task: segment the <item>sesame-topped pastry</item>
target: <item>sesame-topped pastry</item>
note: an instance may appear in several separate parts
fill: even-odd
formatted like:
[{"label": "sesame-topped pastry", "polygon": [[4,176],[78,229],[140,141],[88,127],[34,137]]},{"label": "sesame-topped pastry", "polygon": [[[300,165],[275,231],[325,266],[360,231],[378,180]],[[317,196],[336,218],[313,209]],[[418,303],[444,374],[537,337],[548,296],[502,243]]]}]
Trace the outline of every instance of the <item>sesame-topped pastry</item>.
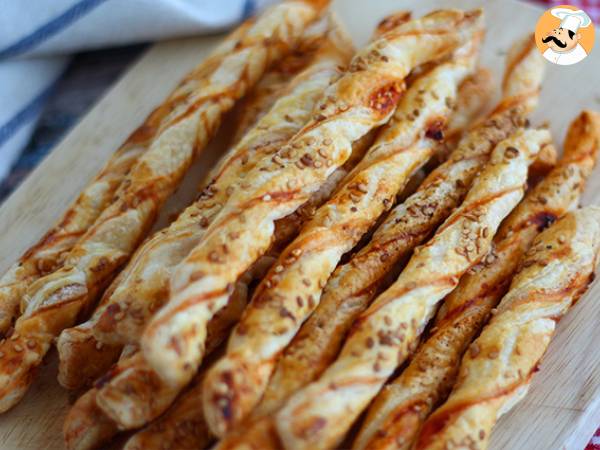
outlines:
[{"label": "sesame-topped pastry", "polygon": [[[220,440],[216,448],[220,450],[236,448],[240,445],[257,450],[264,450],[278,446],[272,421],[272,415],[283,403],[285,399],[301,386],[295,383],[303,380],[307,383],[320,373],[307,366],[301,357],[293,358],[286,352],[279,359],[274,373],[261,400],[248,419],[242,423]],[[469,122],[465,117],[473,119],[477,117],[479,112],[486,106],[491,94],[487,73],[482,73],[481,69],[476,69],[475,73],[467,77],[460,85],[456,105],[448,121],[448,128],[436,130],[442,134],[459,135],[461,130],[455,128],[459,126],[466,127]],[[331,320],[331,314],[326,320],[319,320],[319,327],[315,328],[309,333],[304,333],[303,339],[310,339],[313,334],[317,336],[327,320]],[[436,141],[436,149],[446,145],[443,141]],[[299,338],[298,334],[292,342],[297,342]],[[309,372],[309,378],[302,375]],[[306,324],[300,328],[305,331]],[[309,317],[307,324],[313,321]],[[311,379],[310,375],[317,373]]]},{"label": "sesame-topped pastry", "polygon": [[[307,67],[315,59],[315,52],[321,48],[329,30],[333,27],[342,26],[334,19],[332,14],[326,14],[323,18],[312,24],[304,31],[297,47],[289,54],[276,64],[272,65],[252,89],[236,106],[233,111],[233,116],[231,120],[233,124],[231,146],[236,145],[257,123],[272,107],[279,97],[286,95],[290,81]],[[353,48],[351,42],[348,38],[347,51],[352,54]],[[211,173],[206,177],[206,181],[210,181],[215,175]]]},{"label": "sesame-topped pastry", "polygon": [[[95,385],[81,396],[70,409],[63,426],[66,448],[80,450],[99,447],[111,439],[120,431],[141,427],[167,409],[180,391],[165,385],[143,359],[143,355],[132,346],[126,346],[118,362],[93,384]],[[247,288],[245,283],[238,282],[228,305],[209,322],[207,353],[215,351],[227,336],[232,325],[238,321],[247,302]],[[121,392],[128,394],[122,397]]]},{"label": "sesame-topped pastry", "polygon": [[403,90],[403,80],[413,67],[448,54],[466,42],[481,19],[481,11],[466,12],[446,10],[435,12],[419,20],[408,22],[392,30],[357,53],[345,75],[325,91],[310,121],[270,159],[260,164],[249,173],[241,189],[233,193],[226,205],[207,231],[203,240],[179,266],[172,277],[170,301],[153,318],[147,327],[141,341],[144,355],[166,381],[174,384],[191,377],[202,359],[207,320],[226,304],[228,289],[239,275],[268,248],[273,236],[274,221],[293,212],[349,157],[352,143],[389,119]]},{"label": "sesame-topped pastry", "polygon": [[529,191],[523,200],[503,223],[495,237],[493,249],[480,264],[462,277],[458,286],[445,300],[438,314],[430,336],[413,357],[410,364],[397,379],[384,387],[372,404],[354,444],[354,449],[410,449],[423,422],[435,406],[447,395],[454,383],[462,354],[506,291],[519,261],[539,232],[555,220],[576,207],[587,178],[594,167],[600,143],[600,114],[584,111],[571,125],[566,139],[564,156],[555,169],[533,189]]},{"label": "sesame-topped pastry", "polygon": [[171,118],[170,114],[172,110],[189,104],[190,98],[197,90],[198,81],[212,72],[217,64],[236,44],[248,30],[253,21],[247,21],[230,34],[176,89],[162,104],[152,111],[142,124],[137,128],[108,160],[92,181],[86,186],[53,227],[42,236],[40,240],[26,251],[16,263],[12,265],[0,279],[0,336],[7,332],[21,312],[20,308],[21,300],[29,285],[41,277],[53,272],[62,266],[68,253],[101,214],[114,200],[115,193],[141,154],[147,150],[152,140]]},{"label": "sesame-topped pastry", "polygon": [[[291,394],[316,378],[328,367],[337,355],[347,332],[354,321],[386,286],[394,266],[425,240],[462,200],[476,174],[489,158],[489,154],[496,144],[511,134],[525,119],[500,113],[467,132],[448,161],[440,166],[427,177],[416,193],[394,209],[377,229],[369,242],[345,264],[338,267],[328,282],[319,305],[313,314],[302,327],[279,361],[259,409],[268,414],[279,408],[284,400]],[[544,64],[538,54],[533,53],[529,56],[539,62],[533,74],[527,57],[522,64],[513,64],[510,58],[506,69],[511,71],[509,86],[521,85],[521,92],[513,87],[510,94],[526,100],[525,92],[539,91],[523,80],[532,80],[539,85]]]},{"label": "sesame-topped pastry", "polygon": [[223,116],[258,80],[271,63],[275,62],[295,47],[306,25],[315,19],[324,5],[316,0],[290,0],[273,7],[250,24],[243,35],[233,46],[213,60],[211,72],[202,70],[202,77],[192,71],[172,96],[187,96],[186,101],[169,111],[145,152],[139,157],[122,183],[116,197],[81,238],[65,258],[64,265],[58,270],[39,279],[28,288],[23,298],[23,313],[15,324],[16,345],[25,350],[18,352],[4,344],[0,345],[4,354],[10,354],[11,364],[0,364],[0,411],[6,411],[22,397],[31,381],[33,372],[49,349],[52,341],[63,329],[74,325],[78,318],[92,308],[97,298],[127,260],[153,224],[159,209],[178,185],[197,154],[202,151],[217,129]]},{"label": "sesame-topped pastry", "polygon": [[521,129],[496,146],[487,165],[478,176],[463,203],[444,223],[429,242],[417,249],[398,279],[371,304],[356,320],[337,359],[318,379],[294,394],[276,415],[277,430],[286,449],[315,448],[329,448],[339,443],[352,424],[375,396],[384,383],[416,347],[420,335],[435,311],[436,304],[457,286],[461,276],[489,252],[493,236],[501,222],[520,201],[525,191],[528,167],[535,158],[541,147],[550,141],[550,133],[544,129]]},{"label": "sesame-topped pastry", "polygon": [[438,66],[414,81],[399,103],[395,113],[380,133],[366,155],[343,181],[333,197],[318,210],[312,220],[305,225],[296,239],[286,248],[258,288],[229,341],[226,353],[208,372],[205,378],[203,398],[205,417],[212,432],[219,437],[234,429],[251,411],[260,399],[274,369],[279,354],[295,335],[300,326],[317,306],[324,286],[343,254],[352,249],[383,212],[391,208],[395,197],[404,187],[414,172],[427,162],[435,150],[437,141],[430,136],[444,129],[457,95],[459,85],[472,71],[476,63],[481,29],[476,29],[464,52],[450,62]]},{"label": "sesame-topped pastry", "polygon": [[166,413],[144,428],[134,434],[126,443],[122,450],[166,450],[197,449],[206,448],[212,439],[202,411],[202,403],[201,399],[202,391],[201,385],[202,377],[198,374],[194,385],[180,396]]},{"label": "sesame-topped pastry", "polygon": [[521,262],[519,270],[489,323],[465,354],[460,367],[457,382],[447,401],[429,417],[423,426],[415,448],[422,450],[457,448],[488,449],[491,432],[498,418],[509,410],[526,395],[528,388],[554,333],[558,321],[585,292],[594,278],[594,271],[599,259],[600,245],[600,207],[587,207],[566,215],[537,237]]},{"label": "sesame-topped pastry", "polygon": [[104,295],[100,305],[90,320],[75,327],[62,331],[57,345],[60,356],[59,379],[62,385],[69,388],[76,388],[99,375],[98,370],[112,363],[123,343],[136,343],[148,319],[168,299],[168,280],[174,268],[201,239],[210,223],[247,172],[266,156],[274,152],[299,130],[308,119],[314,105],[324,89],[341,75],[341,69],[350,59],[352,47],[343,30],[331,21],[326,32],[319,40],[320,46],[308,67],[295,77],[273,106],[242,139],[224,157],[210,172],[207,185],[200,198],[190,206],[168,227],[158,232],[138,249],[127,266]]}]

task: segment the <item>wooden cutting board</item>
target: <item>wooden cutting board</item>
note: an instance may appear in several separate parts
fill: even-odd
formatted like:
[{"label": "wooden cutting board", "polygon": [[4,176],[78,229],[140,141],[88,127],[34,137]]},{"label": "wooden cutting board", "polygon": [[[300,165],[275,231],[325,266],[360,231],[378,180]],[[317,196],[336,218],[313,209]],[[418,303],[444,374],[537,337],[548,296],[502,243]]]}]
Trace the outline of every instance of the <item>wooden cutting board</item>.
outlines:
[{"label": "wooden cutting board", "polygon": [[[198,63],[223,36],[215,36],[171,41],[153,46],[84,118],[0,208],[0,272],[2,272],[48,229],[123,140],[168,93],[185,73]],[[560,323],[557,332],[526,399],[501,419],[494,433],[491,446],[492,450],[509,449],[545,450],[554,449],[582,449],[600,423],[600,284],[596,282],[588,293]],[[403,9],[412,9],[417,16],[431,10],[446,7],[469,8],[483,6],[486,14],[487,33],[481,63],[492,69],[498,81],[502,73],[505,52],[514,39],[533,31],[541,10],[526,4],[503,0],[484,1],[466,0],[445,1],[423,0],[416,2],[405,0],[336,0],[333,7],[358,45],[364,45],[377,22],[386,14]],[[56,356],[51,354],[46,365],[41,369],[36,383],[18,406],[0,417],[0,449],[63,449],[61,428],[69,403],[69,395],[56,383]],[[600,109],[600,47],[584,61],[574,66],[558,67],[549,63],[540,106],[534,117],[534,124],[549,120],[557,143],[561,144],[568,123],[584,108]],[[223,150],[223,141],[218,138],[200,157],[163,213],[162,223],[195,195],[195,187],[202,176]],[[600,167],[588,184],[583,203],[600,203]]]}]

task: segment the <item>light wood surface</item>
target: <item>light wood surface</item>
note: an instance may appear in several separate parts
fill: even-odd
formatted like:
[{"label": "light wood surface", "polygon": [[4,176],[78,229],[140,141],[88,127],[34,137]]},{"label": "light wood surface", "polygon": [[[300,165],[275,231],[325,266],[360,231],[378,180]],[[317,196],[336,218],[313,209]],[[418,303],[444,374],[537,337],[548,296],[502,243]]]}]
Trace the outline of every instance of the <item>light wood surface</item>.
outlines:
[{"label": "light wood surface", "polygon": [[[201,60],[222,36],[214,36],[165,42],[152,47],[85,117],[0,208],[0,273],[4,270],[48,229],[123,140],[168,93],[184,74]],[[493,450],[508,449],[540,450],[559,449],[582,450],[600,422],[600,283],[594,283],[593,287],[562,321],[526,399],[499,421],[490,446]],[[451,6],[465,8],[483,6],[486,14],[487,34],[481,62],[494,71],[497,82],[501,76],[505,52],[511,41],[524,34],[533,31],[541,10],[526,4],[503,0],[484,1],[468,0],[443,1],[427,0],[412,2],[405,0],[336,0],[334,8],[359,46],[365,43],[375,25],[386,13],[409,8],[419,15],[433,9]],[[56,355],[52,352],[32,389],[17,407],[0,417],[0,449],[62,449],[62,422],[69,404],[69,395],[56,384]],[[549,121],[557,143],[561,143],[568,123],[584,108],[600,109],[600,48],[576,66],[560,67],[549,64],[540,107],[534,118],[535,123]],[[195,186],[223,149],[221,137],[202,154],[159,219],[161,225],[196,194]],[[600,167],[588,183],[583,202],[600,204]]]}]

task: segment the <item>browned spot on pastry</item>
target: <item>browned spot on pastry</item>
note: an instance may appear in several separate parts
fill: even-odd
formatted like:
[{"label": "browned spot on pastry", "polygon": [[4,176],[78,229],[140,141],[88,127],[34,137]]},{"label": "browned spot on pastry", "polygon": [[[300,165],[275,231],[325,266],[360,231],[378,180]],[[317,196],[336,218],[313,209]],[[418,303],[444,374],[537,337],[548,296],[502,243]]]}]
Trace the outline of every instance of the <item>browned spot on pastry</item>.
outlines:
[{"label": "browned spot on pastry", "polygon": [[383,116],[390,112],[395,106],[403,90],[401,84],[397,82],[393,82],[379,89],[370,95],[369,100],[369,107],[377,111]]},{"label": "browned spot on pastry", "polygon": [[549,226],[556,221],[557,218],[556,215],[551,212],[544,211],[539,213],[531,218],[531,223],[537,225],[538,231],[541,231]]}]

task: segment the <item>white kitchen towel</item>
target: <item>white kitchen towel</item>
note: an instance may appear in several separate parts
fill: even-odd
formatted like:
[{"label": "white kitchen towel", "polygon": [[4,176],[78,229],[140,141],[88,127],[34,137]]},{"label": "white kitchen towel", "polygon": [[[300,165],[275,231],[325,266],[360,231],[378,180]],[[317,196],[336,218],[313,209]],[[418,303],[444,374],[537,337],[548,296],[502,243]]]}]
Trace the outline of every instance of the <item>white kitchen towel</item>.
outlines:
[{"label": "white kitchen towel", "polygon": [[31,135],[44,104],[69,60],[69,54],[77,51],[165,39],[180,36],[219,31],[231,26],[274,0],[0,0],[0,180],[3,179]]}]

